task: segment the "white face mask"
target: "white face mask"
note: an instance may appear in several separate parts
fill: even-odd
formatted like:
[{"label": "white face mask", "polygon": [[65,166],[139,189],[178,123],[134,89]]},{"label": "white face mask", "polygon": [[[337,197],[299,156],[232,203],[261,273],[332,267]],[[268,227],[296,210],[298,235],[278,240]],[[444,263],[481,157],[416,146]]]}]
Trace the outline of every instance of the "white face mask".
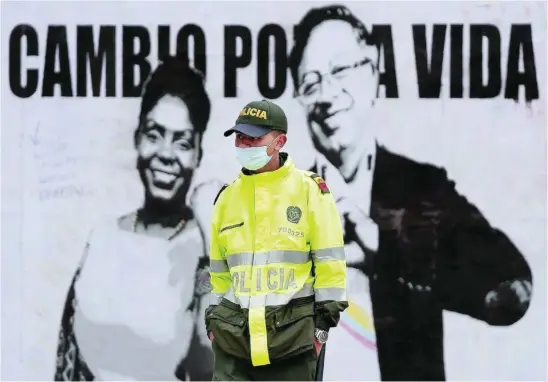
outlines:
[{"label": "white face mask", "polygon": [[236,154],[238,162],[245,168],[249,170],[254,171],[259,169],[263,167],[271,160],[272,156],[267,154],[268,149],[277,139],[276,137],[269,145],[265,146],[252,147],[242,148],[236,147]]}]

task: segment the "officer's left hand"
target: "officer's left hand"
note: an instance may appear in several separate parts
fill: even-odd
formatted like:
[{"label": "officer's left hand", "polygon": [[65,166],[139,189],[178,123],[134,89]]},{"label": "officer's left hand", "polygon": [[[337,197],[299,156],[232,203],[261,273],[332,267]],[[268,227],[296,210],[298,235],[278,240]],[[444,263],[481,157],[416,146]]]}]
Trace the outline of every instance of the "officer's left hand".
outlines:
[{"label": "officer's left hand", "polygon": [[323,346],[323,344],[319,343],[316,339],[315,337],[314,339],[314,344],[317,355],[319,356],[320,353]]}]

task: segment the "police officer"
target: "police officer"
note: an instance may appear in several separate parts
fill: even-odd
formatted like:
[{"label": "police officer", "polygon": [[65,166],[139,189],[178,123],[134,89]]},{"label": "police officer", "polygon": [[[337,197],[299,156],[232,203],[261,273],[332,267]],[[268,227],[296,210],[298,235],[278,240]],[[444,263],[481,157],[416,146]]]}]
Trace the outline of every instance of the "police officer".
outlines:
[{"label": "police officer", "polygon": [[214,380],[292,380],[311,381],[315,379],[317,360],[322,347],[327,341],[329,329],[338,325],[341,312],[348,307],[346,292],[346,269],[342,227],[334,199],[322,178],[313,173],[297,169],[288,153],[280,153],[287,140],[287,119],[283,110],[276,104],[264,100],[249,103],[242,109],[234,127],[225,132],[225,137],[235,133],[236,156],[242,167],[239,177],[231,184],[222,188],[214,202],[210,250],[211,299],[206,314],[206,326],[215,356]]}]

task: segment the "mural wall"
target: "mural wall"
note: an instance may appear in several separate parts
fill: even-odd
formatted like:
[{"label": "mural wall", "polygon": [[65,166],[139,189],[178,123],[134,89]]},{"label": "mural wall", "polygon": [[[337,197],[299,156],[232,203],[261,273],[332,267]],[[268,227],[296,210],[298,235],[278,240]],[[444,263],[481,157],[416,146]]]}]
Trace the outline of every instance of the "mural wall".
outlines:
[{"label": "mural wall", "polygon": [[345,230],[350,306],[328,341],[324,380],[546,380],[546,3],[527,2],[396,3],[380,2],[291,2],[267,2],[79,2],[44,2],[2,3],[2,379],[21,380],[211,380],[212,356],[202,317],[208,292],[199,276],[207,264],[209,222],[216,193],[239,174],[232,140],[221,135],[235,120],[242,107],[252,100],[271,99],[285,109],[290,123],[287,148],[298,167],[312,170],[325,178],[338,203]]}]

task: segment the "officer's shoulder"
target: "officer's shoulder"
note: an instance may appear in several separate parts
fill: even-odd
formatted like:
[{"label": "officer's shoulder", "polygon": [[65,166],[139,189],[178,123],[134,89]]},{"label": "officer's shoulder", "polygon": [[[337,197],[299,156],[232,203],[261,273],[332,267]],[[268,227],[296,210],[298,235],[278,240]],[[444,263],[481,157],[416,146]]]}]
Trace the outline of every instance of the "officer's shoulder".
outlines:
[{"label": "officer's shoulder", "polygon": [[330,191],[325,181],[321,176],[316,173],[309,171],[302,170],[302,175],[306,182],[311,184],[313,186],[311,187],[316,187],[321,193],[322,194],[330,194]]}]

